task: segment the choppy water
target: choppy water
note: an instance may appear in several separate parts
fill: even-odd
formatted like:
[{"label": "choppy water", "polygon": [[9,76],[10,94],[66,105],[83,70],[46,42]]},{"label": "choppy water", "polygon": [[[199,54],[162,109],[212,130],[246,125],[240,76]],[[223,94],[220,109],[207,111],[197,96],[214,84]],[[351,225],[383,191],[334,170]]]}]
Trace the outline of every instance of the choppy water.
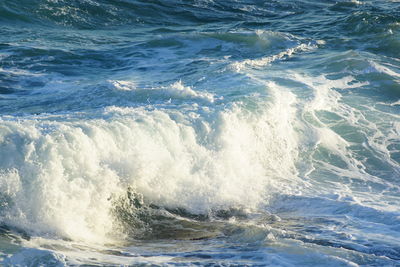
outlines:
[{"label": "choppy water", "polygon": [[291,266],[400,266],[400,3],[396,1],[336,1],[180,0],[0,0],[0,261],[5,266],[123,266],[128,265]]}]

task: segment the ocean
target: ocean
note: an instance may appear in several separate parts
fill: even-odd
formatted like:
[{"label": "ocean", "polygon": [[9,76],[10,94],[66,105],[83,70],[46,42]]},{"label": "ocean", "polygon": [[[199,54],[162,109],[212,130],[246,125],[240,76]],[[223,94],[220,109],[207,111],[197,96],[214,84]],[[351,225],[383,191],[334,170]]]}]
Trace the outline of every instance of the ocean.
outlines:
[{"label": "ocean", "polygon": [[372,266],[400,266],[400,2],[396,0],[352,1],[276,0],[0,0],[0,266]]}]

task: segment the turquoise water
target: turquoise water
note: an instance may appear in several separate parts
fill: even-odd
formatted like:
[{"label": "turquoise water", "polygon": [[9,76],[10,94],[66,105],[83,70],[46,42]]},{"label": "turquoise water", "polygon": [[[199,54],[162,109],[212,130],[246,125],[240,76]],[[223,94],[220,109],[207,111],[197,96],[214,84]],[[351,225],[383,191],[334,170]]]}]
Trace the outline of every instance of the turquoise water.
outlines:
[{"label": "turquoise water", "polygon": [[199,0],[183,1],[161,0],[75,0],[0,0],[0,262],[5,266],[272,266],[400,266],[400,3],[396,1],[265,1],[249,0],[227,1]]}]

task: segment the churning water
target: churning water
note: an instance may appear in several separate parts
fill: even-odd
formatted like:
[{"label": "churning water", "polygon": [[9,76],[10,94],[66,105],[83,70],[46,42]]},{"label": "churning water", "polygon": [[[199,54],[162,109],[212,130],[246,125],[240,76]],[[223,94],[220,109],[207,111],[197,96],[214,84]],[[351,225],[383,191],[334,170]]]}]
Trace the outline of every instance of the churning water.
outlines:
[{"label": "churning water", "polygon": [[0,261],[5,266],[123,266],[127,265],[290,266],[400,266],[400,5],[399,1],[235,0],[0,0]]}]

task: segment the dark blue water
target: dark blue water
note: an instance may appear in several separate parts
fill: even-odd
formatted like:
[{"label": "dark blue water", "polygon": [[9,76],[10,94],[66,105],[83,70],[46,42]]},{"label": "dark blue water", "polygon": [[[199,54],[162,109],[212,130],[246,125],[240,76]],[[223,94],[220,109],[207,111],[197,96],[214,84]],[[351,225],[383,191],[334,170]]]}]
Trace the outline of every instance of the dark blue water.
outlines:
[{"label": "dark blue water", "polygon": [[400,265],[400,5],[397,1],[221,1],[55,0],[0,0],[0,261],[5,266],[133,266],[139,265],[172,266],[395,266]]}]

